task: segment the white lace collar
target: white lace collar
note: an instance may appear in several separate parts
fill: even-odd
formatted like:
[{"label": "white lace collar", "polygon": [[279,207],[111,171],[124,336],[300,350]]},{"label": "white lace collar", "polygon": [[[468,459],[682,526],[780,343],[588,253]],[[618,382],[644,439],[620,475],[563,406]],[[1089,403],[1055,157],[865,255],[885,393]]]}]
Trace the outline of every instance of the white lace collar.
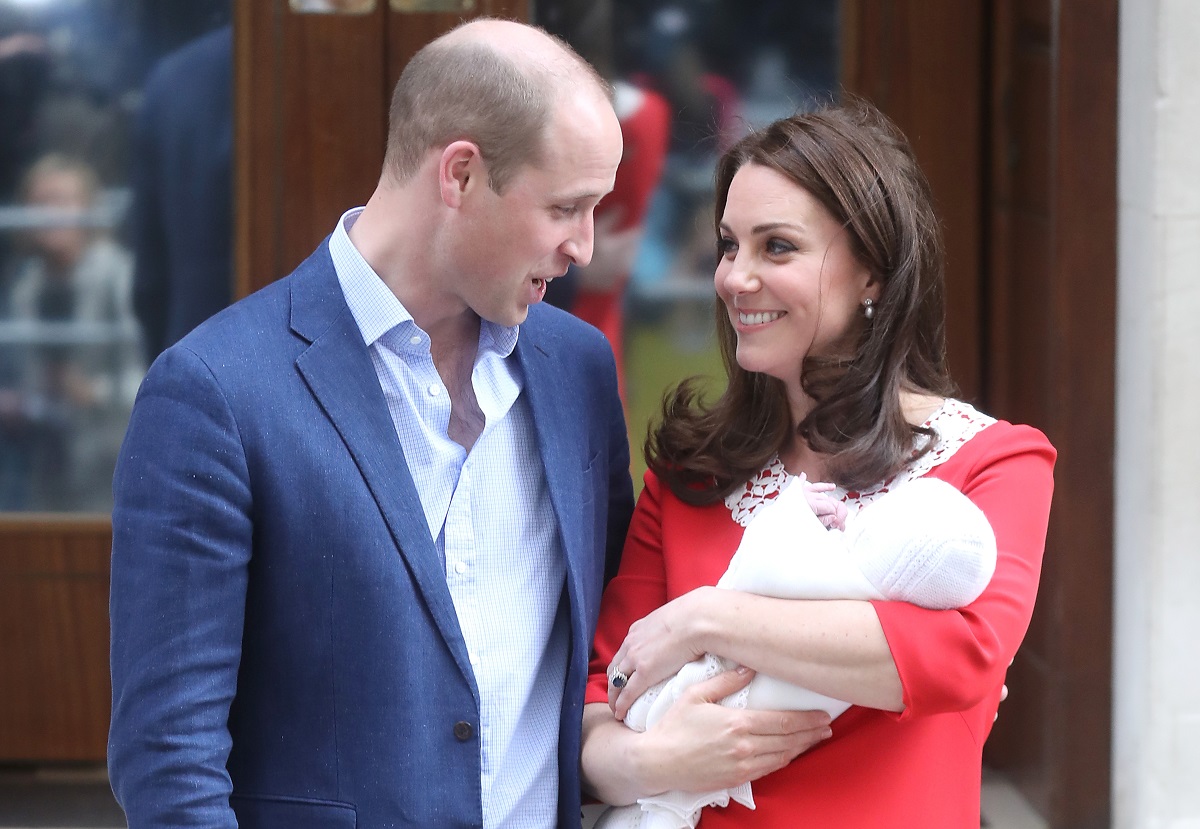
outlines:
[{"label": "white lace collar", "polygon": [[[851,514],[893,488],[911,479],[921,477],[954,455],[959,448],[985,428],[995,422],[994,418],[980,412],[967,403],[948,397],[942,405],[923,425],[933,428],[937,435],[937,442],[932,449],[890,478],[866,490],[848,491],[839,487],[829,494],[845,502]],[[776,497],[789,477],[779,456],[775,456],[750,480],[726,497],[725,504],[731,511],[733,520],[741,526],[747,526],[758,508]]]}]

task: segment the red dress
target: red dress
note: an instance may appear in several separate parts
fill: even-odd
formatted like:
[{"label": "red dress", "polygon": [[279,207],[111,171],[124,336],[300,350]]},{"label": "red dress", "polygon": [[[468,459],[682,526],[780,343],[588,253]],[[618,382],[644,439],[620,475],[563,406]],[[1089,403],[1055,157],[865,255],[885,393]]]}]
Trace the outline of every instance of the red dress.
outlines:
[{"label": "red dress", "polygon": [[[1005,672],[1027,629],[1035,598],[1048,521],[1055,451],[1043,434],[1032,428],[998,421],[984,427],[927,473],[959,488],[987,515],[996,535],[999,556],[994,577],[979,599],[962,610],[934,611],[899,602],[874,602],[903,685],[904,713],[898,714],[854,706],[833,722],[833,736],[777,772],[752,783],[757,810],[737,806],[704,809],[701,829],[728,827],[911,827],[915,829],[964,829],[978,826],[982,747],[991,729]],[[716,584],[736,549],[743,531],[724,502],[694,508],[679,501],[651,472],[647,474],[627,540],[619,573],[603,597],[586,701],[607,702],[605,670],[631,624],[664,603],[697,587]]]}]

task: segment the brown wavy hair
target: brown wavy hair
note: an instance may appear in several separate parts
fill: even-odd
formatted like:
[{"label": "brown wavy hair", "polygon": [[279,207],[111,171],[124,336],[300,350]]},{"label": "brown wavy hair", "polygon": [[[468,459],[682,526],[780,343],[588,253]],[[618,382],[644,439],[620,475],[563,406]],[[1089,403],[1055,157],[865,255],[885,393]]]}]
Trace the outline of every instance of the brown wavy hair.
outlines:
[{"label": "brown wavy hair", "polygon": [[[854,101],[783,119],[742,139],[721,157],[716,172],[715,222],[718,236],[732,178],[743,165],[756,164],[778,172],[812,195],[845,228],[853,255],[881,285],[873,319],[860,318],[861,328],[847,355],[807,358],[801,370],[801,386],[816,404],[795,430],[813,450],[829,457],[826,477],[851,490],[884,481],[933,445],[933,430],[907,422],[901,404],[902,389],[945,396],[956,392],[945,362],[944,247],[928,184],[905,137],[895,125],[867,101]],[[717,301],[717,335],[728,382],[723,394],[710,404],[701,397],[698,377],[685,380],[665,395],[661,419],[645,441],[647,465],[685,502],[702,505],[721,499],[760,470],[788,442],[794,427],[783,381],[742,369],[736,362],[736,335],[723,304]]]}]

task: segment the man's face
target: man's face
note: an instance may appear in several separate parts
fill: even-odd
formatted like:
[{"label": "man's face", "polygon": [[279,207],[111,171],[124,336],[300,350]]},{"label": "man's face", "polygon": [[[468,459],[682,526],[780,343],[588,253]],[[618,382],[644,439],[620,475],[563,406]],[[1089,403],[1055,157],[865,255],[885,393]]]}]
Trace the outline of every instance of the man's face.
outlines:
[{"label": "man's face", "polygon": [[486,186],[478,189],[466,215],[459,259],[462,267],[455,276],[459,296],[482,318],[508,327],[525,321],[529,306],[544,298],[547,280],[563,275],[571,263],[584,267],[591,259],[593,244],[593,212],[599,200],[612,189],[622,149],[619,121],[606,101],[590,102],[571,101],[560,104],[546,131],[544,157],[538,162],[520,167],[500,196]]}]

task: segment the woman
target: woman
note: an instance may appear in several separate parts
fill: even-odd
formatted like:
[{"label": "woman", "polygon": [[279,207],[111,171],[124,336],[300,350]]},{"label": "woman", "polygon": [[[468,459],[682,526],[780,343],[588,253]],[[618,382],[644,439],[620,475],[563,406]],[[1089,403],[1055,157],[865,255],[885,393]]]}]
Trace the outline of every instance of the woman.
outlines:
[{"label": "woman", "polygon": [[[666,399],[662,422],[647,440],[648,472],[618,575],[604,597],[584,718],[583,774],[591,793],[607,803],[625,804],[669,790],[708,791],[754,781],[754,812],[739,805],[704,809],[700,826],[964,827],[978,824],[981,751],[996,712],[1005,672],[1027,628],[1035,596],[1051,497],[1054,450],[1037,430],[994,420],[953,397],[944,357],[943,252],[927,184],[903,136],[873,107],[860,104],[794,116],[742,140],[723,157],[716,175],[718,333],[729,377],[725,393],[709,405],[687,381]],[[747,523],[793,474],[833,482],[852,513],[916,477],[931,476],[957,487],[983,511],[995,532],[998,554],[994,577],[979,598],[962,610],[930,610],[900,602],[787,600],[712,588],[729,563]],[[854,704],[831,727],[824,713],[732,711],[712,703],[746,686],[755,670]],[[707,651],[746,666],[690,688],[651,730],[638,734],[619,722],[641,693]]]}]

